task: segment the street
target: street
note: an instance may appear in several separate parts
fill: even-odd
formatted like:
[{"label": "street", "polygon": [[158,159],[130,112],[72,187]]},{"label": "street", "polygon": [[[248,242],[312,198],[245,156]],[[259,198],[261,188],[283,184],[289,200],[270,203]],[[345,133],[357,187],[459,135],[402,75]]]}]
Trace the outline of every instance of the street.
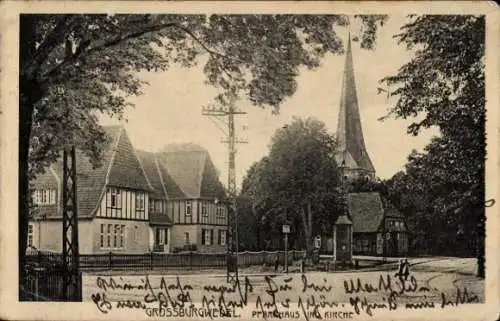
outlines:
[{"label": "street", "polygon": [[474,259],[443,258],[410,259],[410,273],[406,280],[402,280],[396,275],[397,269],[362,272],[320,272],[279,274],[247,273],[244,268],[240,271],[239,284],[233,286],[227,283],[224,271],[211,272],[211,274],[177,274],[163,275],[156,273],[148,275],[124,275],[127,273],[85,274],[83,280],[84,285],[83,292],[84,300],[93,301],[98,309],[142,309],[150,312],[153,307],[174,309],[192,306],[207,308],[228,309],[251,311],[254,316],[270,315],[291,311],[299,315],[310,315],[340,312],[372,315],[378,309],[397,310],[403,308],[415,309],[448,307],[469,303],[484,303],[484,280],[477,278],[474,274],[476,264]]}]

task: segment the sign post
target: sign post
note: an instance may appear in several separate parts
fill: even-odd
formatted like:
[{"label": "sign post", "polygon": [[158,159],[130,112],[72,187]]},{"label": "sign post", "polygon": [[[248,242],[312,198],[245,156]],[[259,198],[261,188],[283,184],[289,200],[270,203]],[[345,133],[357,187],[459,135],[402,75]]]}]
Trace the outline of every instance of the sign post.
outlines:
[{"label": "sign post", "polygon": [[285,235],[285,242],[284,261],[284,267],[285,273],[288,273],[288,259],[287,255],[288,249],[288,233],[290,233],[290,227],[288,224],[284,224],[282,228],[283,228],[283,232]]}]

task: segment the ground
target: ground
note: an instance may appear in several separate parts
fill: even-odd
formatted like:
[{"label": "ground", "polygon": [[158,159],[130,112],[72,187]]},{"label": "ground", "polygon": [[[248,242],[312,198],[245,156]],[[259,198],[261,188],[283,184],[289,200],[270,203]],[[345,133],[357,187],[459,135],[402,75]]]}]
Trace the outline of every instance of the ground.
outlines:
[{"label": "ground", "polygon": [[179,307],[199,307],[221,309],[240,313],[242,309],[232,307],[244,306],[255,317],[261,318],[265,315],[271,317],[292,318],[322,316],[330,319],[332,313],[358,314],[376,314],[379,310],[437,308],[472,303],[484,302],[484,280],[475,277],[476,259],[442,258],[410,259],[410,273],[405,281],[398,278],[396,264],[388,264],[380,266],[375,270],[332,272],[281,273],[261,272],[255,267],[240,270],[239,286],[227,283],[225,271],[219,270],[193,272],[179,271],[173,272],[147,271],[142,274],[119,272],[85,274],[83,278],[83,292],[84,300],[92,301],[100,311],[131,309],[146,311],[146,314],[162,313],[152,308],[163,307],[163,313],[170,313],[174,316]]}]

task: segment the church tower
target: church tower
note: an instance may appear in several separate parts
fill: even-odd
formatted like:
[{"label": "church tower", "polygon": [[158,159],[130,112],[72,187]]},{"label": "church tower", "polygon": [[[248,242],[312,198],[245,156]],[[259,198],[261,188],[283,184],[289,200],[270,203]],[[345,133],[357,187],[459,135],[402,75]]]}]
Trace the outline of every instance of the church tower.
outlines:
[{"label": "church tower", "polygon": [[335,157],[338,166],[341,171],[344,178],[351,180],[361,177],[367,178],[371,180],[375,179],[375,169],[368,155],[365,144],[362,130],[357,96],[355,80],[351,47],[351,40],[349,34],[348,44],[346,53],[344,70],[341,93],[337,130],[337,151]]}]

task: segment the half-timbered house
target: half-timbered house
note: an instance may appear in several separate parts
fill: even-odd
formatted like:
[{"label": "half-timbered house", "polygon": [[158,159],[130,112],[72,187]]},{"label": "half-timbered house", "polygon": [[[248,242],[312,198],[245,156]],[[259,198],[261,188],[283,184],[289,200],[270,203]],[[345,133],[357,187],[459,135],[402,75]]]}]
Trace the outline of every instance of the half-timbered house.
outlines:
[{"label": "half-timbered house", "polygon": [[[104,127],[108,139],[105,149],[101,166],[95,168],[81,151],[77,150],[76,154],[77,164],[77,213],[79,221],[79,245],[80,253],[120,252],[129,253],[138,253],[150,251],[152,245],[149,241],[151,232],[149,217],[149,196],[151,189],[129,138],[123,126]],[[60,160],[46,168],[44,175],[40,175],[32,182],[33,190],[33,206],[30,219],[28,240],[29,245],[40,249],[60,252],[62,248],[62,161]]]}]

